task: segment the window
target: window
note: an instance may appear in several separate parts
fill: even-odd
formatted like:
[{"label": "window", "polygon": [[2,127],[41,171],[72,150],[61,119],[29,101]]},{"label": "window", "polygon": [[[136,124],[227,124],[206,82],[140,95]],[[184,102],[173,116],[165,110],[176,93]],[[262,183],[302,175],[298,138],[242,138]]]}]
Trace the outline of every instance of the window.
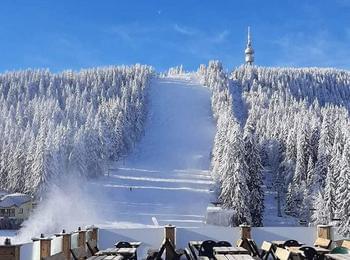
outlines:
[{"label": "window", "polygon": [[17,213],[22,214],[23,214],[23,208],[19,208],[19,212]]}]

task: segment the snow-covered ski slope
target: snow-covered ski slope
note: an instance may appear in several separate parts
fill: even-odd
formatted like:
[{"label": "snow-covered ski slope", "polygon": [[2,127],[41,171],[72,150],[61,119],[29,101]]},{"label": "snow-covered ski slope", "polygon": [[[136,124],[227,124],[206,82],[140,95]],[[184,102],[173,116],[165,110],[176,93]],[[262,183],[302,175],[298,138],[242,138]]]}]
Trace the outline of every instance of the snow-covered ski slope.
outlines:
[{"label": "snow-covered ski slope", "polygon": [[179,78],[160,78],[153,81],[150,90],[150,99],[148,119],[145,129],[145,134],[133,151],[127,158],[111,166],[109,176],[105,176],[101,181],[93,183],[96,189],[103,192],[108,198],[105,205],[98,205],[110,222],[136,223],[150,225],[158,222],[160,226],[169,223],[179,226],[199,226],[203,224],[206,210],[212,195],[210,189],[213,183],[211,179],[209,170],[210,160],[210,154],[215,133],[215,124],[212,117],[210,102],[210,90],[199,84],[193,76],[189,75]]}]

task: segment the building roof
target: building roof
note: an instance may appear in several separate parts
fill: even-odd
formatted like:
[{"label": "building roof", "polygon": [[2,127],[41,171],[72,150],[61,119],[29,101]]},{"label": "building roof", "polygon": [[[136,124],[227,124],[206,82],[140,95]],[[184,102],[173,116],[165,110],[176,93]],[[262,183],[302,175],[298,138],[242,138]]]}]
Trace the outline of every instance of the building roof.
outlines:
[{"label": "building roof", "polygon": [[32,199],[31,196],[25,194],[19,193],[15,193],[11,194],[8,194],[0,198],[0,208],[6,208],[14,206],[16,206],[18,207]]},{"label": "building roof", "polygon": [[0,188],[0,198],[1,198],[6,195],[9,193],[4,190],[1,190]]}]

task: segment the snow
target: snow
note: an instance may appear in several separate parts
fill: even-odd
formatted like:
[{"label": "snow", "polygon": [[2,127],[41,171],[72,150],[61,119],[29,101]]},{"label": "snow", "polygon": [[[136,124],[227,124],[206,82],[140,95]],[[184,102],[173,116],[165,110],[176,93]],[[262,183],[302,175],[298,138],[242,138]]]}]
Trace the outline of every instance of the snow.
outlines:
[{"label": "snow", "polygon": [[199,82],[191,73],[178,77],[153,79],[150,90],[148,118],[146,123],[144,135],[129,156],[117,162],[110,164],[108,175],[88,180],[73,176],[62,178],[51,184],[44,200],[40,202],[29,220],[24,222],[23,227],[16,238],[16,242],[26,242],[42,233],[49,235],[60,231],[64,228],[67,232],[76,230],[78,226],[82,227],[93,224],[101,228],[141,228],[156,227],[170,223],[174,224],[179,227],[183,226],[198,227],[204,224],[207,206],[214,196],[211,190],[213,183],[209,172],[210,156],[215,130],[215,126],[211,111],[210,90],[197,82]]},{"label": "snow", "polygon": [[0,244],[2,244],[4,242],[5,238],[11,238],[15,236],[16,236],[16,230],[0,230]]},{"label": "snow", "polygon": [[12,193],[14,194],[9,194],[2,197],[2,199],[0,196],[0,207],[6,208],[7,207],[17,206],[18,207],[22,205],[22,204],[31,200],[31,198],[29,195],[18,193]]},{"label": "snow", "polygon": [[[277,210],[277,198],[276,200],[277,192],[273,188],[272,183],[273,179],[271,169],[267,169],[263,170],[264,186],[263,184],[264,194],[264,206],[263,225],[267,227],[292,226],[299,226],[298,220],[293,217],[285,215],[283,211],[283,204],[282,207],[282,217],[278,217]],[[248,107],[243,97],[242,85],[241,87],[236,82],[232,82],[229,89],[232,96],[232,111],[236,120],[239,122],[242,128],[245,126],[248,115]],[[225,221],[225,214],[230,215],[230,212],[220,212],[217,208],[216,212],[212,210],[208,211],[209,222],[215,224],[222,222],[224,226],[227,225]]]},{"label": "snow", "polygon": [[210,189],[213,182],[210,177],[209,169],[212,144],[215,132],[215,125],[213,121],[210,102],[210,91],[198,83],[196,79],[189,74],[182,77],[161,78],[156,80],[151,84],[149,117],[145,127],[145,134],[130,156],[123,161],[112,165],[109,175],[97,180],[91,181],[92,189],[104,193],[102,197],[109,198],[105,202],[95,201],[96,205],[101,209],[106,218],[103,224],[115,222],[129,222],[149,225],[153,225],[152,216],[161,225],[172,223],[178,226],[198,226],[203,225],[207,207],[211,199],[212,194]]},{"label": "snow", "polygon": [[3,190],[0,190],[0,197],[2,197],[8,194],[9,193]]},{"label": "snow", "polygon": [[230,88],[230,92],[232,95],[232,99],[233,99],[232,103],[232,107],[235,118],[237,119],[241,126],[243,128],[246,122],[246,120],[248,116],[248,111],[246,102],[243,99],[243,92],[242,87],[238,85],[235,83],[231,83]]},{"label": "snow", "polygon": [[224,209],[219,206],[208,206],[207,208],[206,223],[210,225],[226,226],[227,227],[231,225],[231,222],[233,214],[235,213],[234,210],[230,209]]},{"label": "snow", "polygon": [[272,172],[268,169],[263,170],[264,179],[264,183],[263,187],[265,196],[264,197],[264,203],[265,207],[263,221],[264,226],[271,227],[294,226],[299,226],[297,219],[293,217],[285,215],[282,202],[281,203],[281,209],[282,217],[278,217],[277,202],[277,192],[273,190],[272,183]]}]

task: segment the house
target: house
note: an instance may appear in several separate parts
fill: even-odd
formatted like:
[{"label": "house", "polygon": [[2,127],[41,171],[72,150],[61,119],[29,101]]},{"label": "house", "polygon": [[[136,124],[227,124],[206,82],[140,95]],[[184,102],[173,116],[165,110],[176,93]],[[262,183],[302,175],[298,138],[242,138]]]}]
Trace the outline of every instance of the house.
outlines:
[{"label": "house", "polygon": [[0,228],[13,228],[19,226],[24,220],[28,218],[33,208],[33,198],[28,195],[20,193],[7,194],[3,192],[0,195]]},{"label": "house", "polygon": [[3,196],[8,195],[8,192],[4,191],[5,190],[0,190],[0,200]]}]

